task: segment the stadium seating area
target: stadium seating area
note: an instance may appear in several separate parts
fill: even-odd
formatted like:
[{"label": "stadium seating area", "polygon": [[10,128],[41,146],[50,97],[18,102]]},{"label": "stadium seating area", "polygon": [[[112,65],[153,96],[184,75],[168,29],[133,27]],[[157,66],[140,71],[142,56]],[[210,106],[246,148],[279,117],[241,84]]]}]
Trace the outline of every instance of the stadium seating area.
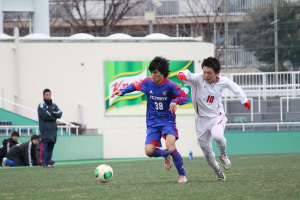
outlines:
[{"label": "stadium seating area", "polygon": [[[293,99],[289,100],[288,109],[286,102],[282,103],[282,108],[280,105],[280,98],[272,98],[266,100],[262,100],[259,104],[258,100],[253,100],[253,122],[251,119],[251,113],[247,110],[241,104],[236,101],[228,101],[226,106],[227,112],[228,123],[252,123],[250,122],[258,123],[281,122],[300,122],[300,99]],[[273,125],[259,126],[246,127],[246,130],[251,131],[270,131],[277,130],[277,125]],[[300,125],[292,126],[288,126],[280,126],[280,130],[285,131],[293,131],[300,130]],[[227,127],[226,130],[229,131],[241,131],[242,127]],[[260,103],[260,109],[258,108]]]}]

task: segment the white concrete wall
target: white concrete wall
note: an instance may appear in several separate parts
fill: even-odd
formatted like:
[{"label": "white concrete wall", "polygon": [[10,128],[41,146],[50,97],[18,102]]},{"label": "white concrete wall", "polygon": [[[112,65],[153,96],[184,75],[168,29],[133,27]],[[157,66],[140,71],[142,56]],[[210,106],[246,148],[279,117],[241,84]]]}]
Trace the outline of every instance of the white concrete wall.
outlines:
[{"label": "white concrete wall", "polygon": [[[68,42],[64,41],[50,42],[42,41],[30,42],[25,42],[21,40],[20,47],[20,64],[21,72],[20,85],[21,101],[23,105],[37,110],[38,103],[42,100],[42,91],[46,88],[51,88],[53,101],[57,103],[63,113],[62,119],[69,122],[80,122],[79,104],[83,104],[85,112],[84,115],[87,128],[95,128],[99,130],[99,133],[104,135],[104,158],[144,157],[144,146],[146,126],[145,123],[145,116],[109,117],[105,115],[104,65],[104,61],[136,61],[151,60],[156,56],[163,56],[171,60],[194,60],[196,73],[201,71],[200,61],[209,56],[213,56],[213,44],[198,42],[125,42],[118,43],[114,42]],[[0,42],[0,96],[17,103],[17,77],[16,54],[14,48],[15,44],[11,42]],[[201,151],[196,142],[194,123],[194,115],[177,115],[177,122],[180,140],[177,143],[178,150],[183,156],[187,156],[191,149],[195,155],[201,155]],[[3,108],[15,111],[16,109],[5,103]]]}]

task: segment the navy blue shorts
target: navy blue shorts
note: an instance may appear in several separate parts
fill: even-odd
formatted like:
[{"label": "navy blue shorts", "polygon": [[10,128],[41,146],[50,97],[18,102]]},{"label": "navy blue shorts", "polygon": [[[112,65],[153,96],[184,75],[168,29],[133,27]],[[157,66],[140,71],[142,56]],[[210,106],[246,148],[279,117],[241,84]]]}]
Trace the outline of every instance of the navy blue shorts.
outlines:
[{"label": "navy blue shorts", "polygon": [[146,138],[145,145],[148,144],[152,144],[157,147],[162,147],[161,142],[161,140],[162,136],[165,140],[165,135],[169,134],[172,135],[174,135],[178,140],[178,131],[176,125],[171,125],[171,124],[169,125],[153,127],[148,127],[146,133],[147,134]]}]

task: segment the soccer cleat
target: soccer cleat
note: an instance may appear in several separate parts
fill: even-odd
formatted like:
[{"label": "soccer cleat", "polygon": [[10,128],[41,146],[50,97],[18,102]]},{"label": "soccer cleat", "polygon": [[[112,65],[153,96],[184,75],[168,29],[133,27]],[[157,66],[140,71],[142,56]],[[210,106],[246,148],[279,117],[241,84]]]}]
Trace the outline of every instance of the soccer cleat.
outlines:
[{"label": "soccer cleat", "polygon": [[5,167],[6,167],[6,159],[8,158],[4,157],[2,162],[2,166]]},{"label": "soccer cleat", "polygon": [[225,181],[226,180],[226,176],[223,172],[219,163],[218,164],[219,167],[215,169],[214,170],[216,174],[217,179],[221,181]]},{"label": "soccer cleat", "polygon": [[54,166],[52,165],[47,165],[47,168],[54,168]]},{"label": "soccer cleat", "polygon": [[183,183],[187,182],[187,177],[183,175],[180,175],[179,178],[178,183]]},{"label": "soccer cleat", "polygon": [[170,170],[172,166],[172,161],[170,153],[167,157],[165,157],[164,165],[166,170]]},{"label": "soccer cleat", "polygon": [[231,168],[231,163],[227,155],[224,155],[219,157],[225,170],[227,170]]}]

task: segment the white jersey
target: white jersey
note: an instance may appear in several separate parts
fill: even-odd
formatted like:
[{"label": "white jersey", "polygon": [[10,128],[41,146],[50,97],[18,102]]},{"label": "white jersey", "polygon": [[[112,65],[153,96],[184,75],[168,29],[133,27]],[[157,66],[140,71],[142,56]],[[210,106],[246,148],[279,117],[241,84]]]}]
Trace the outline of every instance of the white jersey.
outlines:
[{"label": "white jersey", "polygon": [[187,70],[182,71],[185,75],[187,80],[183,82],[192,87],[191,88],[192,100],[195,111],[200,117],[205,117],[214,118],[220,116],[225,116],[224,110],[222,102],[222,93],[226,88],[233,92],[239,99],[242,104],[246,103],[248,101],[246,96],[242,90],[237,84],[225,77],[219,77],[217,82],[213,84],[207,83],[204,79],[202,73],[198,73],[194,74]]}]

